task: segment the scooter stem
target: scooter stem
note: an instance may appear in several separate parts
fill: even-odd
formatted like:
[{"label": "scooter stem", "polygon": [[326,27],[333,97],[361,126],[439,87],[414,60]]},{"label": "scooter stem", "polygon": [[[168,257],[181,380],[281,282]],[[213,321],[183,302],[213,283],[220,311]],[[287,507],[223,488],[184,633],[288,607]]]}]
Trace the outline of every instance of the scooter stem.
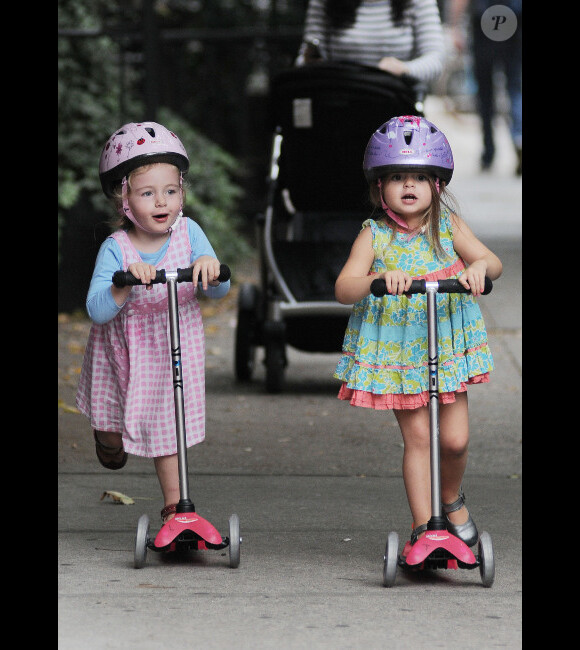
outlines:
[{"label": "scooter stem", "polygon": [[[188,472],[185,427],[183,383],[179,326],[178,316],[177,281],[177,272],[166,272],[170,328],[170,336],[173,376],[177,446],[178,452],[178,463],[180,494],[180,502],[178,506],[178,512],[195,510],[188,507],[191,502],[189,498]],[[185,509],[179,508],[185,505]]]},{"label": "scooter stem", "polygon": [[436,298],[438,287],[438,281],[426,281],[425,285],[427,301],[428,339],[429,402],[430,440],[431,495],[431,518],[428,523],[428,529],[433,530],[446,529],[446,523],[441,513],[441,494],[439,436],[438,361],[437,314]]}]

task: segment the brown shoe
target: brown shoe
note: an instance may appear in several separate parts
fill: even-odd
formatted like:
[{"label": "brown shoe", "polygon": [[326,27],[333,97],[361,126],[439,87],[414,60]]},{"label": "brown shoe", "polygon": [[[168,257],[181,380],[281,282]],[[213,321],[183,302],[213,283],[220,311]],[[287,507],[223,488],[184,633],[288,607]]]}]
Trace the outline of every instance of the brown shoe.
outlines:
[{"label": "brown shoe", "polygon": [[94,437],[96,445],[96,455],[101,465],[106,468],[112,470],[117,470],[123,468],[127,462],[128,456],[123,447],[112,447],[105,445],[98,439],[96,431],[94,431]]}]

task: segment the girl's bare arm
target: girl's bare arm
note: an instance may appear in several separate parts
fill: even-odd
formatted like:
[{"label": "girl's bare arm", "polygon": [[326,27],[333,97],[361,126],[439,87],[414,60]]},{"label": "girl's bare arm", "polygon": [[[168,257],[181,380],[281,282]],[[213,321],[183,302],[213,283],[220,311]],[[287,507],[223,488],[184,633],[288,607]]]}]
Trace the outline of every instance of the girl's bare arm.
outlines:
[{"label": "girl's bare arm", "polygon": [[462,218],[452,214],[454,248],[468,266],[458,279],[463,286],[470,289],[473,295],[478,295],[482,293],[484,288],[484,279],[486,275],[492,280],[499,278],[502,272],[502,264],[499,258],[477,238]]}]

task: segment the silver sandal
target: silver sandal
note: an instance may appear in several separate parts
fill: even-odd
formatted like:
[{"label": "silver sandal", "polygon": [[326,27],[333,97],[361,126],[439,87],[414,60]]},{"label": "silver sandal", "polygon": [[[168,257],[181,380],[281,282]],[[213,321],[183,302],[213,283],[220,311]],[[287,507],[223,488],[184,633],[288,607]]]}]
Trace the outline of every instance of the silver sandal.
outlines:
[{"label": "silver sandal", "polygon": [[450,504],[442,504],[447,524],[448,531],[463,541],[466,545],[470,547],[475,545],[479,539],[479,535],[474,521],[469,513],[467,521],[462,524],[453,524],[447,516],[447,514],[461,509],[465,503],[465,496],[461,487],[458,499]]},{"label": "silver sandal", "polygon": [[410,544],[413,545],[417,542],[418,536],[425,532],[428,528],[428,524],[424,523],[412,529],[411,534],[410,540]]}]

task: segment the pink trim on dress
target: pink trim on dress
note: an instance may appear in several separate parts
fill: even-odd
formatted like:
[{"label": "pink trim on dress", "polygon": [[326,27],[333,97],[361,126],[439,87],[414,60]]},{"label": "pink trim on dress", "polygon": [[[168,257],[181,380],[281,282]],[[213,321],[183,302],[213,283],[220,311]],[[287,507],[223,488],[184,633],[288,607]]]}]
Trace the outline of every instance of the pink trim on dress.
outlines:
[{"label": "pink trim on dress", "polygon": [[[402,371],[415,369],[415,366],[397,365],[386,365],[372,364],[355,360],[355,365],[358,367],[374,370],[389,370]],[[486,342],[474,348],[469,348],[465,353],[473,353],[484,348],[489,344]],[[355,358],[355,353],[350,351],[344,351],[342,356]],[[443,367],[453,365],[453,359],[440,364]],[[460,352],[453,355],[458,358],[462,358],[466,355],[464,352]],[[428,367],[428,362],[426,362],[422,365],[423,369]]]},{"label": "pink trim on dress", "polygon": [[[466,266],[462,258],[457,258],[459,259],[450,266],[424,275],[414,276],[412,280],[423,280],[432,281],[436,280],[447,279],[461,273],[466,267]],[[369,271],[368,275],[376,275],[384,273],[386,271]]]},{"label": "pink trim on dress", "polygon": [[[427,391],[417,394],[376,394],[360,390],[348,388],[346,382],[343,382],[339,391],[338,399],[349,401],[351,405],[360,407],[373,408],[379,410],[402,409],[415,409],[429,404],[429,392]],[[455,393],[467,391],[467,385],[472,384],[485,383],[489,383],[489,373],[487,372],[470,378],[467,382],[461,382],[461,386],[455,391],[439,393],[439,403],[446,404],[456,402]]]},{"label": "pink trim on dress", "polygon": [[449,278],[462,272],[466,267],[466,266],[462,258],[458,258],[456,262],[450,266],[424,275],[414,277],[415,280],[422,279],[429,281],[431,281]]}]

